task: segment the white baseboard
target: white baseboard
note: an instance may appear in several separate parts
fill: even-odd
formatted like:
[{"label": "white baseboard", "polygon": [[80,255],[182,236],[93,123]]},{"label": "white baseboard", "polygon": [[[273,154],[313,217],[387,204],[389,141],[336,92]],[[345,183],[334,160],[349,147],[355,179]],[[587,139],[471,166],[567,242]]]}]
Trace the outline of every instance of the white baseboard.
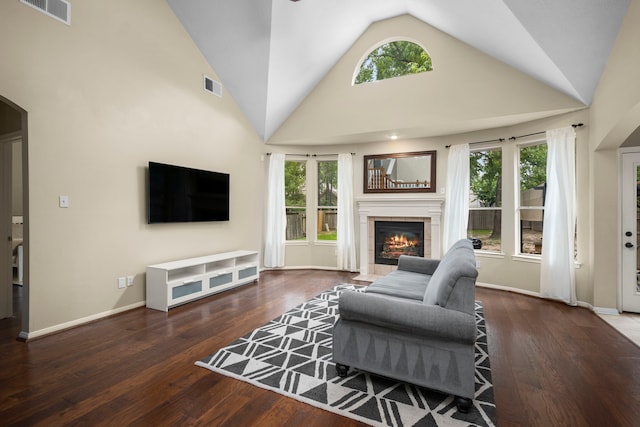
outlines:
[{"label": "white baseboard", "polygon": [[264,267],[259,271],[275,271],[298,270],[318,270],[339,271],[347,271],[345,270],[341,270],[336,267],[318,266],[287,266],[283,267]]},{"label": "white baseboard", "polygon": [[480,282],[476,282],[476,286],[504,291],[512,292],[526,295],[541,298],[541,294],[538,292],[530,291],[517,288],[510,287]]},{"label": "white baseboard", "polygon": [[[535,292],[516,288],[490,284],[488,283],[477,282],[476,284],[478,287],[482,287],[487,288],[517,293],[538,298],[545,299],[539,292]],[[589,309],[597,314],[611,314],[615,315],[619,314],[616,309],[608,308],[594,307],[592,304],[580,301],[578,301],[577,306]]]},{"label": "white baseboard", "polygon": [[146,305],[146,301],[142,301],[126,306],[106,311],[82,318],[60,324],[45,328],[36,331],[28,332],[20,331],[18,338],[22,340],[30,340],[36,338],[41,337],[67,329],[85,324],[97,320],[116,314],[144,306]]},{"label": "white baseboard", "polygon": [[592,307],[593,311],[597,314],[606,315],[620,315],[620,313],[617,309],[598,307]]}]

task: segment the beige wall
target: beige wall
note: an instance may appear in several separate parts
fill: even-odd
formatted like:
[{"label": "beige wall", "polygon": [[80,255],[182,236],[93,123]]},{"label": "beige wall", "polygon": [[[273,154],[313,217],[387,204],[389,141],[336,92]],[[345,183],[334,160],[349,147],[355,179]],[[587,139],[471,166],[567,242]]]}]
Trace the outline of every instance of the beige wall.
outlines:
[{"label": "beige wall", "polygon": [[[202,90],[202,74],[215,75],[165,2],[150,0],[132,2],[87,0],[72,3],[72,23],[70,27],[16,1],[0,3],[0,50],[4,59],[0,68],[0,94],[28,111],[30,267],[29,333],[35,333],[103,313],[144,302],[145,266],[153,263],[237,249],[260,249],[262,218],[261,162],[262,143],[227,93],[220,99]],[[230,222],[168,225],[146,225],[145,170],[148,160],[231,173],[231,218]],[[117,289],[117,276],[135,275],[135,286],[122,290]],[[58,208],[58,195],[69,195],[70,208]]]},{"label": "beige wall", "polygon": [[[430,150],[437,150],[437,192],[419,197],[443,197],[439,191],[446,186],[447,145],[509,137],[565,126],[579,122],[587,123],[584,129],[578,131],[578,173],[579,244],[578,297],[590,303],[594,300],[589,282],[589,245],[591,240],[588,227],[591,220],[589,208],[589,140],[588,111],[579,103],[484,54],[407,15],[373,24],[269,141],[270,148],[287,153],[354,152],[354,193],[356,198],[366,197],[362,192],[363,155]],[[415,40],[426,47],[434,62],[434,71],[423,75],[408,76],[376,83],[351,86],[354,70],[364,54],[381,41],[399,36]],[[507,237],[508,228],[503,238],[504,256],[494,257],[480,255],[480,281],[534,293],[539,291],[539,263],[511,258],[517,251],[514,237]],[[395,141],[352,143],[328,147],[313,144],[312,140],[331,140],[332,135],[340,135],[347,141],[357,141],[359,135],[366,139],[368,132],[381,128],[396,129],[399,135],[415,126],[453,124],[464,120],[472,126],[489,126],[487,130],[443,137],[419,138],[401,138]],[[325,247],[295,245],[287,247],[287,266],[314,265],[312,261],[322,259],[321,265],[336,267],[335,256]],[[547,117],[514,126],[498,126],[506,118],[515,116],[524,122],[527,117]],[[504,185],[505,206],[513,203],[515,189]],[[504,224],[515,224],[515,212],[504,212],[503,217]],[[309,146],[295,148],[295,141]],[[579,111],[566,114],[571,109]],[[485,108],[477,108],[480,102]]]},{"label": "beige wall", "polygon": [[[446,177],[448,151],[445,147],[450,144],[481,141],[527,134],[565,126],[575,123],[585,123],[584,128],[577,130],[576,157],[578,220],[578,268],[576,274],[578,300],[592,304],[593,298],[589,280],[590,265],[589,260],[589,226],[590,222],[589,197],[589,138],[588,111],[585,110],[531,122],[521,125],[443,137],[423,138],[372,143],[300,148],[281,146],[273,146],[274,150],[290,153],[338,153],[355,152],[354,161],[354,193],[356,200],[372,196],[363,192],[363,168],[365,155],[433,150],[437,150],[437,164],[436,193],[421,194],[417,196],[425,198],[444,198],[440,191],[447,186]],[[503,223],[505,228],[503,234],[503,254],[497,256],[478,252],[480,263],[478,280],[483,283],[535,293],[539,292],[539,261],[513,258],[517,251],[515,237],[508,229],[509,224],[515,224],[515,212],[505,208],[513,205],[515,190],[513,182],[505,179],[503,183]],[[323,246],[297,243],[287,246],[286,266],[290,267],[316,265],[336,268],[337,264],[333,249]],[[515,147],[512,143],[506,142],[503,146],[506,159]],[[514,165],[507,164],[507,174],[515,175]],[[406,194],[401,197],[417,197],[416,194]],[[356,227],[356,242],[359,238],[358,233],[360,227]],[[358,221],[356,205],[356,226]]]},{"label": "beige wall", "polygon": [[[227,92],[221,100],[202,91],[202,73],[216,77],[166,4],[151,0],[102,2],[87,0],[73,3],[72,26],[67,26],[17,2],[0,2],[0,51],[5,59],[0,66],[0,94],[28,111],[29,220],[30,238],[30,313],[28,331],[34,333],[144,301],[144,269],[147,264],[239,248],[260,249],[263,218],[263,145]],[[494,116],[527,115],[532,112],[554,115],[581,105],[465,46],[468,55],[450,59],[457,69],[446,69],[447,49],[460,43],[430,28],[418,27],[405,16],[386,29],[378,24],[361,38],[274,137],[268,151],[332,153],[354,152],[355,198],[362,196],[362,167],[363,155],[426,150],[438,150],[437,189],[446,185],[446,145],[538,131],[582,121],[588,125],[578,132],[578,256],[582,266],[578,271],[578,299],[602,308],[616,306],[618,210],[601,206],[617,206],[617,148],[640,123],[640,82],[635,72],[640,65],[640,51],[635,47],[640,37],[640,0],[633,0],[588,115],[579,112],[520,125],[454,136],[332,146],[314,146],[312,142],[342,133],[352,140],[354,135],[389,125],[388,120],[397,119],[401,127],[410,128],[420,117],[403,118],[393,108],[398,104],[389,93],[373,93],[374,86],[363,86],[355,99],[349,80],[362,52],[399,29],[429,48],[436,70],[456,73],[463,82],[470,75],[469,86],[453,87],[439,84],[414,90],[414,77],[399,79],[391,87],[392,93],[414,92],[423,95],[401,99],[412,105],[429,104],[420,113],[422,119],[446,121],[468,120],[470,124]],[[148,226],[145,220],[145,165],[151,160],[231,173],[231,222]],[[481,258],[480,280],[537,293],[539,265],[502,258]],[[335,267],[334,247],[318,245],[287,252],[287,264]],[[513,97],[486,106],[486,117],[470,117],[465,112],[469,102],[495,101],[494,92],[507,84]],[[116,277],[135,274],[135,287],[117,290]],[[377,99],[391,99],[387,110],[372,112],[369,106]],[[71,207],[63,210],[57,206],[59,195],[69,195]],[[468,89],[490,81],[471,97]],[[309,147],[290,146],[295,139]],[[475,60],[471,68],[461,59]]]},{"label": "beige wall", "polygon": [[[422,115],[424,121],[435,120],[454,120],[458,117],[471,121],[483,119],[464,116],[464,110],[455,109],[467,100],[500,101],[487,106],[486,113],[496,115],[548,110],[551,117],[509,127],[493,126],[488,130],[448,137],[411,139],[397,141],[336,146],[333,152],[356,152],[354,189],[357,197],[361,196],[362,156],[368,154],[438,149],[438,187],[443,186],[446,172],[446,151],[443,146],[448,143],[476,141],[540,131],[579,122],[586,123],[577,133],[578,235],[578,261],[580,265],[576,273],[578,300],[600,308],[612,309],[618,305],[618,269],[619,199],[617,190],[619,161],[617,149],[640,124],[640,81],[637,77],[637,70],[640,66],[640,50],[636,48],[640,35],[640,0],[631,0],[628,12],[590,108],[576,113],[562,114],[563,98],[536,83],[522,84],[526,79],[468,48],[468,53],[460,58],[475,58],[477,67],[460,66],[459,57],[451,59],[450,64],[459,66],[455,73],[469,71],[468,80],[473,88],[458,92],[463,86],[441,85],[430,87],[416,76],[398,79],[393,84],[350,87],[350,78],[362,54],[370,47],[386,37],[405,35],[421,42],[433,57],[435,70],[447,69],[448,52],[459,52],[457,42],[428,27],[413,24],[411,18],[403,17],[375,24],[341,60],[269,142],[287,144],[293,141],[310,145],[307,151],[314,151],[313,139],[331,140],[333,134],[346,134],[347,141],[357,141],[359,132],[366,139],[368,131],[391,126],[388,120],[406,126],[406,111],[395,102],[397,95],[412,90],[420,97],[404,96],[399,98]],[[539,264],[512,259],[508,256],[494,258],[481,255],[480,281],[534,293],[539,292]],[[492,97],[471,95],[477,86],[487,81]],[[507,254],[514,254],[513,243],[504,242]],[[508,214],[502,221],[514,221],[513,214]],[[511,97],[493,94],[504,93],[505,84]],[[434,82],[443,75],[433,74]],[[490,76],[499,76],[495,83]],[[369,105],[377,106],[373,112]]]},{"label": "beige wall", "polygon": [[[375,23],[362,35],[268,142],[272,144],[292,144],[301,143],[314,145],[314,141],[330,141],[334,139],[360,143],[370,132],[386,130],[407,138],[425,135],[451,134],[454,129],[494,128],[517,122],[555,115],[585,107],[581,103],[408,15]],[[433,61],[433,71],[399,78],[352,86],[354,71],[365,55],[383,41],[400,38],[416,41],[426,48]]]},{"label": "beige wall", "polygon": [[618,185],[619,163],[617,148],[640,126],[640,82],[637,71],[640,66],[640,50],[637,45],[640,38],[640,0],[631,0],[626,16],[596,91],[590,111],[590,121],[592,125],[590,144],[593,157],[591,167],[593,171],[591,186],[593,221],[590,227],[593,234],[592,261],[593,267],[592,284],[594,295],[594,305],[598,307],[615,308],[618,303],[620,216],[619,206],[620,202]]}]

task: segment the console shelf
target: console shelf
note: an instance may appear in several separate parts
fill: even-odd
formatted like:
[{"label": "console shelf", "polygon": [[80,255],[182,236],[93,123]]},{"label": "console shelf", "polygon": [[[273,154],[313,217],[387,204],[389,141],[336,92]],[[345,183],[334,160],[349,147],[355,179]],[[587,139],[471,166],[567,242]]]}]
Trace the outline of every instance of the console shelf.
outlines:
[{"label": "console shelf", "polygon": [[176,306],[220,292],[256,281],[259,277],[258,267],[259,263],[258,252],[241,250],[201,257],[186,259],[147,266],[146,271],[146,307],[154,309],[164,311]]}]

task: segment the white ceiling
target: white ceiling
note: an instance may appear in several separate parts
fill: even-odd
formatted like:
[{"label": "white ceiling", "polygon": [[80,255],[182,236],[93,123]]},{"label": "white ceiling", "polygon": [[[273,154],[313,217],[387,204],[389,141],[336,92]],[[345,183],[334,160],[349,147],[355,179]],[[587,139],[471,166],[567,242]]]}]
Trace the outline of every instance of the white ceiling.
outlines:
[{"label": "white ceiling", "polygon": [[305,0],[295,2],[288,0],[167,0],[174,12],[221,80],[225,88],[236,101],[263,140],[267,141],[373,22],[401,15],[408,14],[457,39],[566,94],[586,105],[590,103],[629,4],[629,0]]}]

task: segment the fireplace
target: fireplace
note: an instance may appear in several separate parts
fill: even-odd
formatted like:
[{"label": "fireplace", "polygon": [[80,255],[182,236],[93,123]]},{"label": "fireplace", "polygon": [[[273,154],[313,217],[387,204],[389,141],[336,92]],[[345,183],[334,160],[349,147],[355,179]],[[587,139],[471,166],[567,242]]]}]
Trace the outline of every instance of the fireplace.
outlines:
[{"label": "fireplace", "polygon": [[367,197],[358,200],[358,209],[360,221],[360,262],[359,267],[361,276],[373,280],[379,276],[387,274],[397,268],[396,265],[375,263],[375,222],[381,221],[398,222],[418,222],[423,224],[423,256],[427,258],[437,258],[441,257],[440,237],[441,233],[440,227],[443,199],[435,197],[415,199],[415,198],[386,196],[382,198]]},{"label": "fireplace", "polygon": [[375,221],[374,232],[375,239],[374,248],[374,260],[375,264],[397,265],[399,256],[401,255],[424,256],[424,221]]}]

